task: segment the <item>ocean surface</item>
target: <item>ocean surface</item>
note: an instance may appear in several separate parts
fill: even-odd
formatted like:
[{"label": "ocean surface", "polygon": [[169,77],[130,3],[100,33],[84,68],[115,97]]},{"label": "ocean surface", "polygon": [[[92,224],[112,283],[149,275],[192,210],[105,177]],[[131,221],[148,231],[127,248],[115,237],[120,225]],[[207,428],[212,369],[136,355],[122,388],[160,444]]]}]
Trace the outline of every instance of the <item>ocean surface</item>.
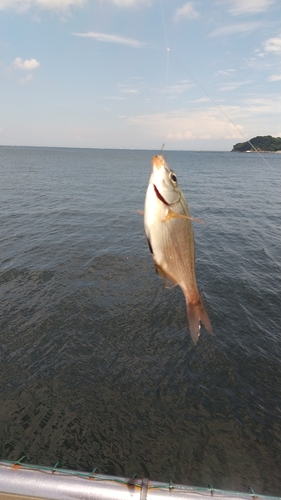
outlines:
[{"label": "ocean surface", "polygon": [[143,218],[135,210],[142,210],[151,168],[152,151],[1,147],[1,222],[0,459],[16,460],[24,454],[30,463],[52,466],[59,460],[62,467],[90,471],[97,467],[99,473],[130,477],[134,474],[155,480],[207,487],[247,491],[249,484],[256,493],[281,495],[281,296],[280,275],[281,235],[280,154],[265,154],[266,163],[259,155],[221,152],[165,152],[166,161],[176,173],[193,217],[205,220],[205,225],[194,223],[196,250],[196,272],[199,289],[214,330],[213,338],[203,329],[196,348],[189,335],[184,297],[179,287],[165,290],[156,274],[144,233]]}]

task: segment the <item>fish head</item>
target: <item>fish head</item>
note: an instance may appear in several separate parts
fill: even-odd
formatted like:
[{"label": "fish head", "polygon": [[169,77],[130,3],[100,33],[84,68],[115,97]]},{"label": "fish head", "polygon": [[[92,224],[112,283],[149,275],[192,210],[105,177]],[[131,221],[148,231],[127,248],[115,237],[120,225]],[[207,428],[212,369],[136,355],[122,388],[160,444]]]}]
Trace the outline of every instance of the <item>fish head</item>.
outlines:
[{"label": "fish head", "polygon": [[165,160],[162,155],[157,155],[152,157],[152,173],[150,178],[150,182],[153,186],[156,194],[160,201],[161,201],[168,206],[172,205],[176,203],[180,200],[181,196],[181,190],[178,185],[177,180],[176,174],[169,168]]}]

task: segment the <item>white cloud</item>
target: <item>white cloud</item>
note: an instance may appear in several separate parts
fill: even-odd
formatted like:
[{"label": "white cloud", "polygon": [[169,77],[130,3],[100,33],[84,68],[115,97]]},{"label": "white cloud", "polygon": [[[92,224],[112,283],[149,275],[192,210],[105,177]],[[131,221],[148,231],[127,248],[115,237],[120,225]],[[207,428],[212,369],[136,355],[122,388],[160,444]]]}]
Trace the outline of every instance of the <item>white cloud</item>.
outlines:
[{"label": "white cloud", "polygon": [[28,83],[33,79],[33,75],[29,73],[29,75],[28,73],[25,77],[20,79],[19,82],[19,83],[23,84],[27,84]]},{"label": "white cloud", "polygon": [[135,95],[139,94],[139,91],[136,89],[130,88],[132,89],[127,88],[127,89],[120,90],[120,92],[131,95]]},{"label": "white cloud", "polygon": [[118,44],[126,45],[131,47],[134,48],[142,48],[148,45],[143,42],[141,42],[135,39],[125,37],[121,36],[102,33],[96,32],[89,32],[87,33],[73,33],[73,35],[82,37],[91,38],[98,41],[103,42]]},{"label": "white cloud", "polygon": [[[277,114],[278,116],[281,112],[281,104],[279,96],[273,96],[270,98],[250,98],[250,97],[245,100],[244,107],[245,113],[249,113],[249,115],[272,115]],[[241,112],[242,114],[242,109]]]},{"label": "white cloud", "polygon": [[216,3],[229,5],[229,12],[234,15],[237,15],[249,13],[258,13],[266,11],[270,6],[274,4],[276,0],[221,0]]},{"label": "white cloud", "polygon": [[252,80],[248,80],[246,81],[236,81],[225,83],[219,85],[219,91],[231,91],[236,89],[242,86],[247,84],[252,83]]},{"label": "white cloud", "polygon": [[223,26],[214,30],[209,36],[213,37],[216,36],[226,36],[235,34],[240,33],[248,33],[260,27],[261,23],[259,22],[244,22],[242,23],[236,23],[229,25]]},{"label": "white cloud", "polygon": [[120,84],[118,90],[119,93],[124,94],[131,96],[137,95],[140,93],[138,89],[134,87],[124,84]]},{"label": "white cloud", "polygon": [[279,75],[273,75],[268,78],[269,81],[280,81],[281,79],[281,74]]},{"label": "white cloud", "polygon": [[114,4],[115,4],[121,7],[129,7],[140,6],[143,4],[149,4],[150,2],[150,0],[112,0]]},{"label": "white cloud", "polygon": [[246,131],[247,135],[252,133],[254,135],[258,124],[263,123],[265,128],[269,116],[272,123],[272,115],[278,117],[281,111],[281,104],[277,105],[277,96],[273,94],[271,98],[254,98],[248,97],[239,105],[233,105],[223,106],[223,111],[231,119],[232,123],[224,116],[219,108],[212,106],[201,107],[196,110],[191,111],[187,109],[176,110],[169,112],[147,114],[123,117],[129,124],[141,128],[144,134],[148,134],[153,140],[160,141],[165,137],[171,141],[189,141],[197,139],[204,140],[241,140],[242,136],[241,131]]},{"label": "white cloud", "polygon": [[277,37],[271,38],[267,40],[264,44],[264,50],[267,52],[272,52],[277,54],[281,54],[281,34]]},{"label": "white cloud", "polygon": [[[46,10],[59,11],[66,11],[74,7],[80,7],[89,2],[91,0],[0,0],[0,10],[14,9],[19,12],[23,12],[33,7],[41,8]],[[150,3],[150,0],[107,0],[110,2],[120,7],[128,7],[139,6],[143,4]]]},{"label": "white cloud", "polygon": [[138,77],[130,77],[132,78],[128,78],[126,81],[117,84],[117,90],[120,97],[120,93],[123,97],[123,99],[129,97],[133,97],[137,96],[141,94],[143,90],[143,86],[142,79]]},{"label": "white cloud", "polygon": [[194,19],[199,17],[201,15],[195,10],[193,2],[187,2],[181,7],[177,8],[174,15],[174,19],[175,21],[179,21],[181,19]]},{"label": "white cloud", "polygon": [[236,139],[241,137],[236,127],[230,123],[223,117],[218,109],[212,107],[191,112],[187,110],[180,110],[167,113],[162,113],[147,115],[143,115],[127,118],[127,121],[131,124],[144,128],[151,137],[166,137],[172,141],[183,141],[197,139]]},{"label": "white cloud", "polygon": [[34,70],[40,66],[40,62],[39,62],[35,59],[23,60],[23,59],[18,57],[14,60],[13,65],[15,68],[28,71]]},{"label": "white cloud", "polygon": [[211,100],[211,98],[207,97],[202,97],[200,98],[199,98],[195,100],[194,100],[190,102],[197,103],[201,103],[210,102]]},{"label": "white cloud", "polygon": [[113,96],[102,96],[101,98],[104,100],[121,101],[125,101],[126,99],[125,97],[121,96],[115,96],[111,95]]},{"label": "white cloud", "polygon": [[218,70],[216,73],[216,75],[222,75],[226,76],[231,74],[237,71],[234,69],[228,69],[226,70]]},{"label": "white cloud", "polygon": [[164,91],[171,97],[176,97],[183,94],[184,93],[189,89],[193,87],[194,87],[194,83],[189,83],[189,81],[188,80],[184,80],[179,83],[179,84],[166,87]]},{"label": "white cloud", "polygon": [[36,7],[41,8],[47,10],[51,10],[64,11],[72,7],[77,7],[81,6],[87,2],[87,0],[0,0],[0,10],[14,9],[19,12],[24,12],[32,7]]},{"label": "white cloud", "polygon": [[187,132],[175,132],[177,133],[169,132],[167,135],[167,139],[171,140],[172,141],[180,141],[192,139],[196,139],[197,137],[193,135],[191,131],[189,130],[185,131]]}]

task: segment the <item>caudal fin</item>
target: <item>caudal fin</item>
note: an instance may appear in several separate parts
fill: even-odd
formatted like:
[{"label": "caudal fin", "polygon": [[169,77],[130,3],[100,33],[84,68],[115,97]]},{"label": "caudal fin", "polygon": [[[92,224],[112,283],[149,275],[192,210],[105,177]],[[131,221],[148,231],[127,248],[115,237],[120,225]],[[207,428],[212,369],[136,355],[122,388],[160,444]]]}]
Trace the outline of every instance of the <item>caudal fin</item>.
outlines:
[{"label": "caudal fin", "polygon": [[212,335],[213,333],[212,327],[208,316],[205,310],[204,306],[200,297],[199,297],[198,301],[193,303],[187,301],[187,312],[190,332],[193,343],[196,345],[198,341],[200,334],[200,322],[204,325],[207,331]]}]

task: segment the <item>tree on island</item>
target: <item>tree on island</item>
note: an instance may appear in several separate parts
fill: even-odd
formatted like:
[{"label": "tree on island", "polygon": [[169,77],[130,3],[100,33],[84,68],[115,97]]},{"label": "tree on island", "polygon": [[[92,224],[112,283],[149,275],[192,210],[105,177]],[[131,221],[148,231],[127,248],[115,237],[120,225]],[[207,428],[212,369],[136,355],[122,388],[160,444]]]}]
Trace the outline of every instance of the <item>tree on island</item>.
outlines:
[{"label": "tree on island", "polygon": [[279,137],[276,138],[269,135],[267,136],[258,136],[247,141],[242,143],[238,143],[233,146],[232,152],[244,152],[248,151],[255,152],[256,150],[260,152],[266,152],[264,151],[270,152],[281,151],[281,138]]}]

